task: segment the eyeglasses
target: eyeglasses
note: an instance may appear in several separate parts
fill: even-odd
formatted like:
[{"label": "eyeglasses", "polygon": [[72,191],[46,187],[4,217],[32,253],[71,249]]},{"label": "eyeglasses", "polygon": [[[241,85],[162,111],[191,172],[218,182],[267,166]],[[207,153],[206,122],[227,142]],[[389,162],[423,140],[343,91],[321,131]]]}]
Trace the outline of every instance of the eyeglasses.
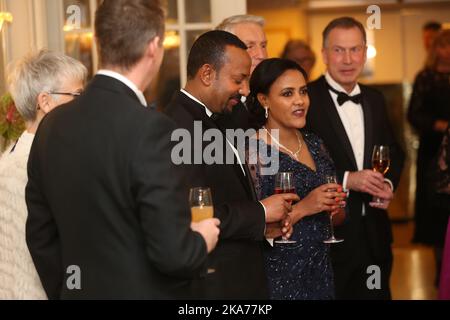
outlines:
[{"label": "eyeglasses", "polygon": [[[71,96],[75,98],[79,96],[83,93],[83,91],[80,91],[76,92],[46,92],[47,94],[54,95],[62,95]],[[40,108],[39,103],[37,103],[36,109],[39,110],[41,109],[41,106]]]},{"label": "eyeglasses", "polygon": [[49,92],[49,94],[62,95],[69,95],[75,97],[81,96],[82,92]]}]

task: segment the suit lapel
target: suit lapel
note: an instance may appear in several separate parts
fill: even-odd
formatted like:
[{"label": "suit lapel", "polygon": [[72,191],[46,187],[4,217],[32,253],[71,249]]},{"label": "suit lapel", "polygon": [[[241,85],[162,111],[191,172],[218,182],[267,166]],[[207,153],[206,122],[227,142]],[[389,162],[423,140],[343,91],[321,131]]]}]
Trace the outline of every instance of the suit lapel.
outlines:
[{"label": "suit lapel", "polygon": [[[248,195],[251,199],[256,200],[256,192],[254,188],[253,182],[251,178],[250,172],[245,162],[245,158],[240,154],[240,159],[242,163],[242,169],[236,156],[226,140],[226,132],[219,128],[223,135],[226,149],[226,153],[231,152],[234,156],[234,162],[233,167],[242,184],[243,184]],[[231,138],[227,140],[234,145],[233,146],[238,150],[240,150],[236,146],[233,140]],[[245,174],[245,176],[242,171],[243,167]]]},{"label": "suit lapel", "polygon": [[323,105],[326,110],[325,111],[330,121],[331,125],[336,133],[341,145],[349,159],[356,171],[357,165],[356,161],[351,144],[336,108],[333,100],[327,88],[326,78],[323,75],[320,80],[321,82],[321,90],[322,94],[320,96],[322,100],[319,105]]},{"label": "suit lapel", "polygon": [[[193,116],[194,121],[202,121],[203,127],[202,135],[206,129],[218,129],[222,133],[224,149],[226,153],[231,152],[234,156],[234,160],[233,169],[241,182],[247,191],[248,195],[253,199],[256,199],[256,193],[253,186],[252,182],[248,180],[252,177],[249,175],[249,171],[244,162],[243,165],[246,175],[245,177],[233,151],[227,142],[225,134],[216,124],[206,113],[204,106],[191,99],[181,92],[179,92],[178,95],[179,103],[184,106],[189,113]],[[229,141],[232,143],[234,141]],[[245,159],[240,159],[243,161]]]},{"label": "suit lapel", "polygon": [[362,98],[362,105],[364,120],[365,141],[364,142],[364,168],[371,168],[372,166],[371,160],[373,147],[373,134],[374,130],[373,125],[373,121],[372,108],[369,100],[367,99],[367,95],[364,94],[365,89],[361,88]]},{"label": "suit lapel", "polygon": [[249,185],[250,192],[249,194],[252,200],[254,201],[258,201],[258,200],[255,187],[253,182],[251,173],[246,163],[243,165],[245,171],[248,187]]}]

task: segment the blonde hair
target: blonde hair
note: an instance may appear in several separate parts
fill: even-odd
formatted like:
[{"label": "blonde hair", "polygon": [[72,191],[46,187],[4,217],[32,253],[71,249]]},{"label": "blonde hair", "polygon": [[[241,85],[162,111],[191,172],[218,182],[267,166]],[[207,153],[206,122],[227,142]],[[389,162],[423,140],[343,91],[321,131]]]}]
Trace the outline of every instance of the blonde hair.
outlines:
[{"label": "blonde hair", "polygon": [[40,93],[45,92],[59,91],[62,83],[69,79],[76,79],[85,82],[87,75],[87,69],[82,63],[68,56],[61,53],[44,50],[30,53],[18,61],[12,68],[8,75],[8,86],[18,111],[25,121],[35,121],[37,113],[37,99]]}]

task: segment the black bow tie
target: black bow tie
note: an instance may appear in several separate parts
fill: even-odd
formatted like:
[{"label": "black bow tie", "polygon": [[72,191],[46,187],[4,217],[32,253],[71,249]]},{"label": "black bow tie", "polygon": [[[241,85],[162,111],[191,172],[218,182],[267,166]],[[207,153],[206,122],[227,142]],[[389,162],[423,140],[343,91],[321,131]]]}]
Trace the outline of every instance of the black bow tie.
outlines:
[{"label": "black bow tie", "polygon": [[337,90],[332,87],[328,84],[328,89],[332,91],[338,95],[337,97],[337,101],[339,105],[340,106],[344,104],[345,102],[350,101],[351,101],[356,104],[360,104],[361,102],[361,94],[353,95],[355,96],[350,96],[347,94],[343,92]]}]

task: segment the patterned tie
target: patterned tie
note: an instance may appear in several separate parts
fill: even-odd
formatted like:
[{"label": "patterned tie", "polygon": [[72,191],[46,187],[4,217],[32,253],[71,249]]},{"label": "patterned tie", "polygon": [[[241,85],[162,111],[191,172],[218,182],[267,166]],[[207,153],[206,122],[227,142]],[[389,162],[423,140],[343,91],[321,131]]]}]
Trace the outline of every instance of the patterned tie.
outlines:
[{"label": "patterned tie", "polygon": [[332,87],[328,84],[328,89],[332,91],[338,95],[337,97],[337,101],[339,106],[342,106],[345,102],[350,101],[354,102],[356,104],[360,104],[361,102],[361,94],[358,94],[353,96],[349,96],[349,95],[343,92],[337,90]]}]

